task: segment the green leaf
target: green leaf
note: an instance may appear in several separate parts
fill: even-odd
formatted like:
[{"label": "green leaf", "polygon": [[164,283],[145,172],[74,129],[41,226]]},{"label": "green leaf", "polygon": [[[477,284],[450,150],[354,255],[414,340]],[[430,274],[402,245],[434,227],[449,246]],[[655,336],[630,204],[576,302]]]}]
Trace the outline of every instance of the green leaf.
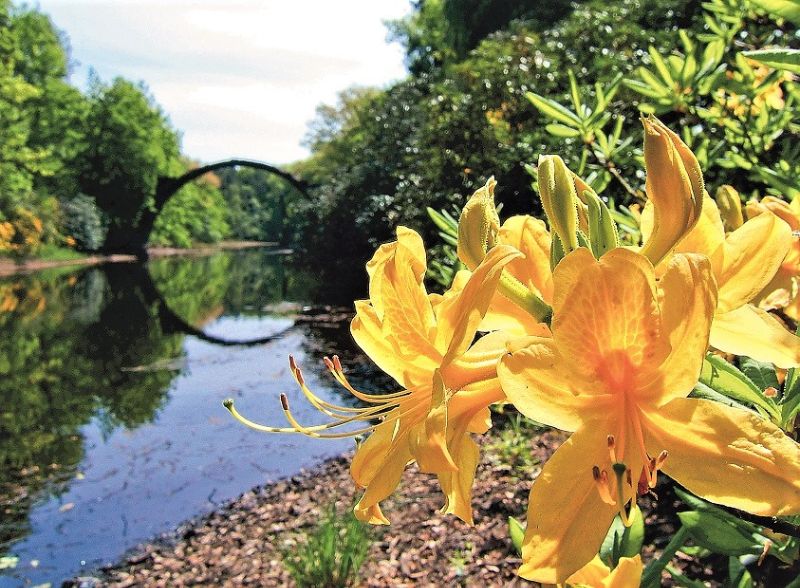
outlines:
[{"label": "green leaf", "polygon": [[678,513],[679,519],[696,543],[716,553],[732,556],[751,554],[760,554],[764,548],[753,537],[743,533],[740,529],[714,514],[710,512],[692,511]]},{"label": "green leaf", "polygon": [[533,105],[542,113],[551,118],[568,126],[579,128],[581,127],[581,121],[579,117],[555,101],[545,98],[532,92],[527,92],[526,96]]},{"label": "green leaf", "polygon": [[580,131],[571,127],[562,124],[556,123],[549,123],[545,128],[549,133],[555,136],[565,138],[572,138],[580,136]]},{"label": "green leaf", "polygon": [[637,507],[633,509],[629,527],[625,527],[619,515],[616,516],[601,546],[600,556],[603,561],[611,564],[612,568],[617,566],[620,557],[633,557],[640,554],[644,539],[644,522],[641,510]]},{"label": "green leaf", "polygon": [[794,49],[763,49],[765,50],[744,51],[744,55],[771,67],[795,73],[800,73],[800,50]]},{"label": "green leaf", "polygon": [[761,390],[744,374],[731,364],[720,357],[708,354],[704,360],[699,380],[703,384],[716,391],[743,404],[757,407],[765,412],[774,421],[780,421],[780,413],[778,408],[772,400],[764,396]]},{"label": "green leaf", "polygon": [[509,516],[508,518],[509,534],[512,544],[519,555],[521,555],[524,536],[525,531],[524,527],[520,521],[513,517]]},{"label": "green leaf", "polygon": [[752,0],[753,4],[763,9],[772,16],[784,18],[796,25],[800,25],[800,0]]},{"label": "green leaf", "polygon": [[[782,427],[785,429],[793,422],[796,416],[800,411],[800,369],[796,368],[792,368],[788,370],[784,386],[781,410]],[[796,334],[800,333],[800,327],[799,325]]]},{"label": "green leaf", "polygon": [[758,361],[748,357],[742,357],[740,361],[740,369],[762,392],[770,387],[778,390],[780,387],[773,365],[769,363]]},{"label": "green leaf", "polygon": [[753,580],[747,568],[740,562],[738,558],[731,556],[729,559],[729,576],[727,586],[730,588],[753,588]]},{"label": "green leaf", "polygon": [[648,47],[648,51],[654,66],[661,77],[664,83],[667,87],[674,88],[675,82],[670,72],[667,64],[663,59],[656,48],[652,45]]},{"label": "green leaf", "polygon": [[749,407],[734,400],[712,389],[706,385],[700,382],[698,382],[690,393],[688,397],[710,400],[732,407],[747,410],[754,410]]},{"label": "green leaf", "polygon": [[439,212],[427,206],[427,213],[436,226],[442,231],[443,235],[448,235],[457,237],[458,231],[457,222],[448,214],[445,211]]},{"label": "green leaf", "polygon": [[576,78],[573,71],[570,68],[567,73],[569,78],[570,90],[573,105],[575,112],[580,114],[582,109],[582,103],[578,86]]}]

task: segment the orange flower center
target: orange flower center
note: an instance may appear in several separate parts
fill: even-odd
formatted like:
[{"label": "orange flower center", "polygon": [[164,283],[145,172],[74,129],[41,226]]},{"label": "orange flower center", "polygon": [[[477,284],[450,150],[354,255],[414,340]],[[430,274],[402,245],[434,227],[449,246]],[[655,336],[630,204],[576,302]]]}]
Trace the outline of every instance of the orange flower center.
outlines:
[{"label": "orange flower center", "polygon": [[[599,493],[604,502],[617,506],[623,523],[627,526],[630,522],[630,516],[625,506],[630,500],[633,511],[637,497],[649,493],[656,486],[657,474],[667,457],[667,452],[663,451],[656,457],[651,457],[646,448],[642,423],[644,415],[636,397],[638,365],[631,358],[630,354],[624,350],[614,350],[604,356],[602,361],[598,362],[595,373],[612,394],[616,402],[613,412],[616,421],[615,434],[609,434],[607,440],[612,477],[607,470],[595,465],[592,472]],[[625,460],[625,452],[628,439],[632,440],[639,452],[643,465],[634,490],[632,472]]]}]

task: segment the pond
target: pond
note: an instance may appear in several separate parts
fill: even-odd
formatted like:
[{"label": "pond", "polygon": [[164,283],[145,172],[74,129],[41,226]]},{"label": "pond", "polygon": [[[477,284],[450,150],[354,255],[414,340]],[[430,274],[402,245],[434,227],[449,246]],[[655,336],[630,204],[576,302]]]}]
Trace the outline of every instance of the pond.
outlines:
[{"label": "pond", "polygon": [[[222,405],[223,398],[234,397],[241,412],[261,422],[286,426],[278,395],[286,392],[299,420],[306,423],[320,422],[320,417],[303,399],[287,366],[289,353],[302,365],[309,386],[325,399],[342,403],[342,391],[323,367],[322,356],[339,351],[355,380],[369,389],[373,372],[367,361],[356,353],[345,322],[319,319],[295,320],[299,308],[310,301],[311,277],[289,267],[286,258],[266,250],[247,250],[200,257],[169,257],[142,264],[112,264],[89,268],[47,271],[0,280],[0,374],[0,465],[0,586],[54,584],[113,561],[137,545],[258,485],[292,474],[353,446],[353,440],[316,440],[297,435],[261,435],[234,422]],[[259,339],[278,334],[274,340],[251,345],[228,345],[227,341]]]}]

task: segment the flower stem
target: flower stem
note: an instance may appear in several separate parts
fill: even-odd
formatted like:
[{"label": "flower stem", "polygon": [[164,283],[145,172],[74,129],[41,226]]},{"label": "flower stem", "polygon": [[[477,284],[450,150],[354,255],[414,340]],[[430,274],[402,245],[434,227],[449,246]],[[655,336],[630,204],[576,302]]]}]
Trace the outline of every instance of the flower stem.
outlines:
[{"label": "flower stem", "polygon": [[661,573],[665,567],[673,558],[677,552],[683,545],[689,534],[685,526],[681,526],[664,549],[660,557],[652,562],[648,565],[642,578],[641,585],[644,588],[658,588],[661,584]]}]

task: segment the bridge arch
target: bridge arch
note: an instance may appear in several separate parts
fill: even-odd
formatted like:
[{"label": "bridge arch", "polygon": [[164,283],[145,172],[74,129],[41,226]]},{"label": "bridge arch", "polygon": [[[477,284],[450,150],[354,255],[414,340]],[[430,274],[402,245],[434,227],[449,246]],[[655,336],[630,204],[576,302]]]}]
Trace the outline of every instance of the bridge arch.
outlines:
[{"label": "bridge arch", "polygon": [[135,230],[125,248],[145,260],[147,256],[146,248],[156,220],[166,204],[181,188],[190,182],[210,172],[225,168],[236,167],[243,167],[261,170],[279,177],[283,179],[304,197],[310,199],[307,184],[290,173],[276,166],[261,161],[245,159],[230,159],[204,165],[188,171],[179,177],[159,177],[154,198],[153,206],[143,211]]}]

